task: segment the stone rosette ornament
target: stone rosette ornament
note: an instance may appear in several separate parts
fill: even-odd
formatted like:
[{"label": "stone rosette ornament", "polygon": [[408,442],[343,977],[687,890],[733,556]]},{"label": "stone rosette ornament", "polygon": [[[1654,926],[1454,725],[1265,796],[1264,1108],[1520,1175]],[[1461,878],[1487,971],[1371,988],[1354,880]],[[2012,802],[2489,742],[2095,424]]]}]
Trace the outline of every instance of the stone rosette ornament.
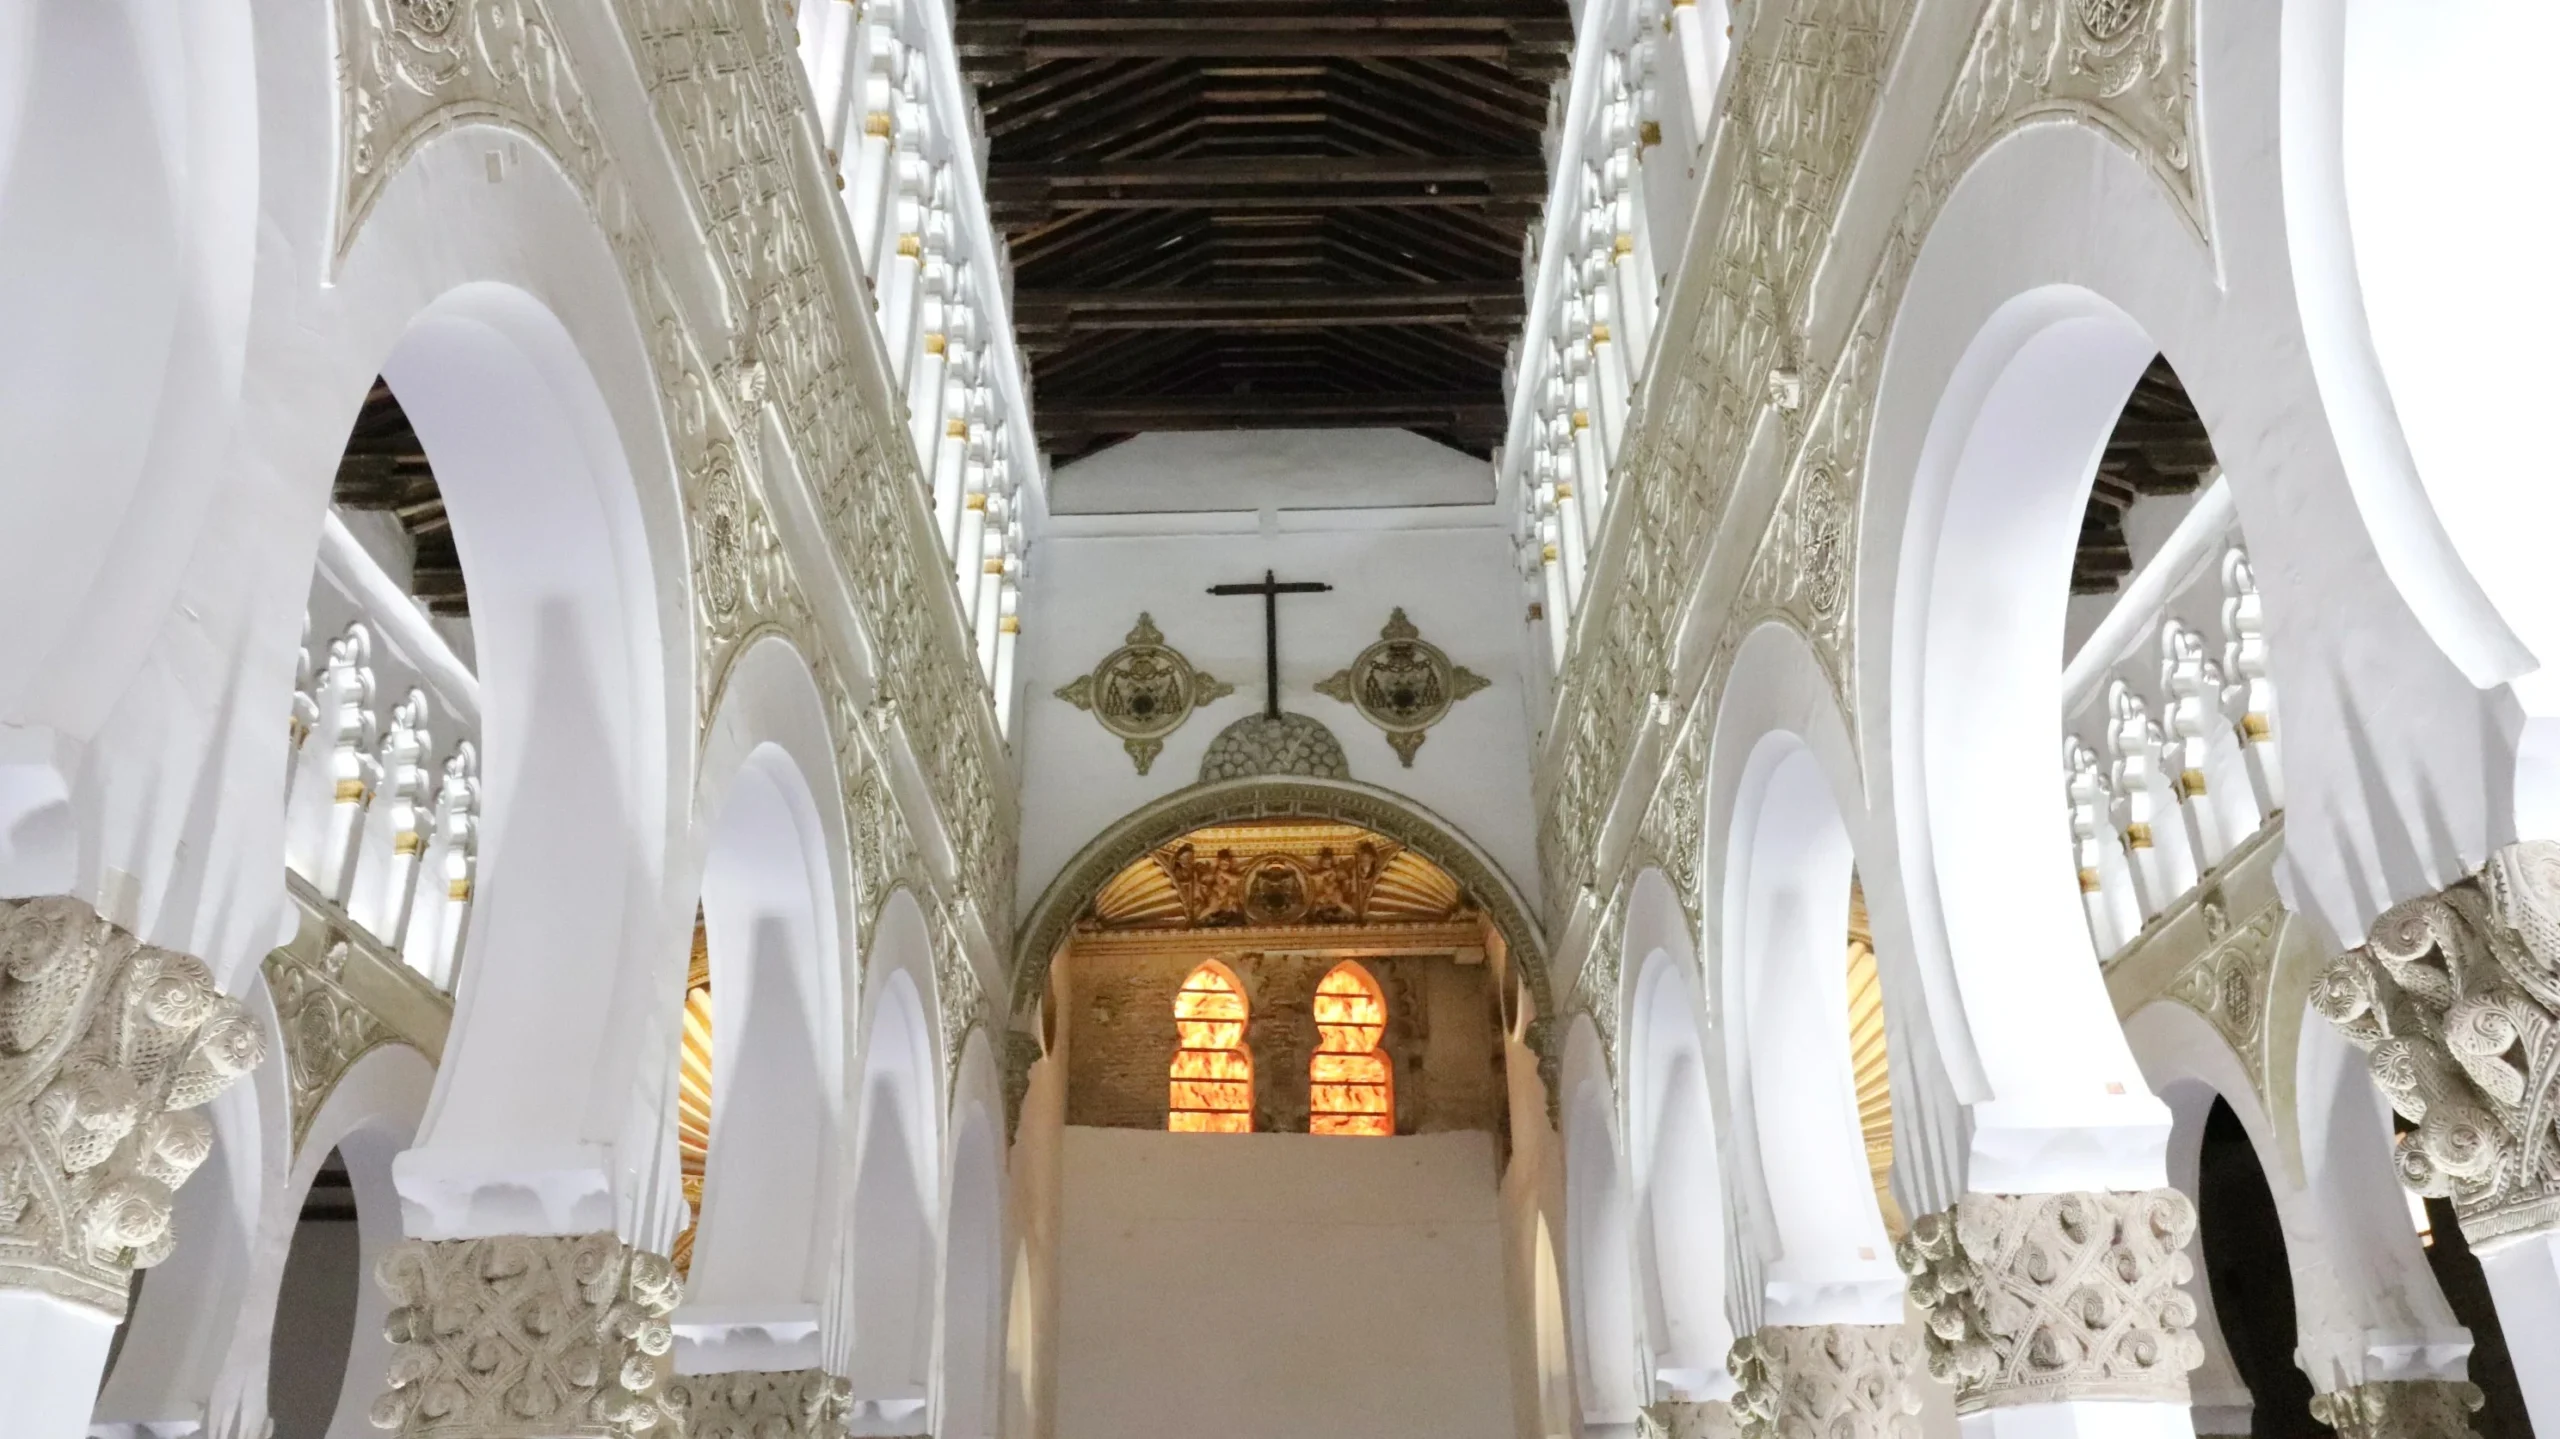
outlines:
[{"label": "stone rosette ornament", "polygon": [[2373,1079],[2410,1127],[2396,1139],[2395,1164],[2403,1183],[2417,1194],[2450,1199],[2471,1244],[2560,1226],[2560,1064],[2553,1061],[2560,1035],[2560,842],[2526,841],[2500,849],[2480,872],[2441,891],[2393,906],[2376,921],[2365,944],[2335,959],[2312,989],[2311,1004],[2368,1054]]},{"label": "stone rosette ornament", "polygon": [[1446,652],[1423,638],[1401,607],[1394,609],[1378,640],[1362,651],[1349,666],[1316,684],[1317,692],[1351,706],[1385,734],[1404,768],[1411,768],[1429,729],[1441,721],[1456,703],[1490,686],[1488,679],[1452,662]]},{"label": "stone rosette ornament", "polygon": [[2032,1194],[1967,1193],[1952,1210],[1920,1217],[1895,1250],[1909,1281],[1909,1299],[1925,1316],[1929,1372],[1955,1389],[1959,1415],[2001,1406],[2080,1400],[2123,1400],[2186,1404],[2188,1371],[2203,1362],[2202,1344],[2193,1331],[2196,1303],[2182,1285],[2193,1275],[2186,1249],[2197,1228],[2194,1203],[2178,1190],[2168,1188],[2130,1192],[2084,1191]]},{"label": "stone rosette ornament", "polygon": [[1166,737],[1181,727],[1198,707],[1233,693],[1235,687],[1217,680],[1170,646],[1148,613],[1142,612],[1123,645],[1106,656],[1093,671],[1054,691],[1057,697],[1093,714],[1106,730],[1121,739],[1139,774],[1147,774]]},{"label": "stone rosette ornament", "polygon": [[143,943],[77,899],[60,895],[0,902],[0,1286],[37,1290],[120,1319],[126,1314],[132,1271],[166,1260],[175,1248],[174,1193],[211,1153],[214,1129],[199,1109],[264,1059],[263,1035],[240,1002],[221,992],[203,960]]}]

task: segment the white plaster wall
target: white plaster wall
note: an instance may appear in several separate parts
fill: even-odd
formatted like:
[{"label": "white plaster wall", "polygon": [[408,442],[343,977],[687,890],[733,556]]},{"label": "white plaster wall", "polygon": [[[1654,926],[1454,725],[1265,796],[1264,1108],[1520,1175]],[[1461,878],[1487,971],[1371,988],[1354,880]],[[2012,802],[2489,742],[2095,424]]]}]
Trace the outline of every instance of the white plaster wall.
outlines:
[{"label": "white plaster wall", "polygon": [[1418,1434],[1495,1436],[1513,1431],[1502,1239],[1491,1136],[1472,1132],[1362,1142],[1304,1135],[1198,1136],[1075,1127],[1065,1129],[1057,1439],[1187,1439],[1211,1433],[1236,1439],[1386,1439]]},{"label": "white plaster wall", "polygon": [[1493,473],[1489,464],[1409,431],[1388,429],[1282,430],[1144,434],[1054,472],[1049,500],[1054,514],[1079,515],[1131,512],[1180,512],[1487,504],[1493,498]]},{"label": "white plaster wall", "polygon": [[[1267,568],[1284,580],[1329,581],[1332,593],[1283,597],[1279,605],[1282,708],[1318,719],[1342,742],[1353,778],[1397,791],[1440,815],[1489,854],[1532,904],[1536,903],[1528,723],[1518,663],[1526,618],[1506,532],[1492,506],[1457,510],[1312,511],[1210,516],[1057,517],[1035,556],[1021,650],[1028,688],[1014,739],[1024,775],[1021,895],[1026,908],[1073,855],[1111,821],[1197,781],[1202,755],[1217,732],[1264,704],[1264,621],[1259,597],[1209,597],[1212,583],[1259,581]],[[1236,691],[1193,715],[1141,777],[1114,735],[1054,694],[1121,645],[1142,610],[1150,612],[1171,645]],[[1404,769],[1383,735],[1349,707],[1313,690],[1370,644],[1399,605],[1427,639],[1493,685],[1457,704]]]}]

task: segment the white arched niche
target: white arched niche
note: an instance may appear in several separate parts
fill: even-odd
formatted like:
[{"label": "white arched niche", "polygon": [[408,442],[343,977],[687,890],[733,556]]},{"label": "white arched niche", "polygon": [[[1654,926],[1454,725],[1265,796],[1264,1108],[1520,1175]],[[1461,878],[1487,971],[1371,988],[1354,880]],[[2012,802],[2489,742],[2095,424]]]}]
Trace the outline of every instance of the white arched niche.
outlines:
[{"label": "white arched niche", "polygon": [[1726,1305],[1726,1216],[1696,958],[1671,887],[1658,870],[1646,870],[1631,894],[1624,950],[1633,979],[1624,1008],[1628,1146],[1636,1198],[1634,1225],[1647,1348],[1652,1356],[1652,1381],[1672,1399],[1707,1400],[1728,1397],[1733,1385],[1725,1363],[1734,1337]]},{"label": "white arched niche", "polygon": [[1762,1211],[1748,1228],[1762,1249],[1763,1324],[1897,1324],[1903,1319],[1903,1281],[1876,1203],[1861,1132],[1848,1025],[1847,938],[1855,854],[1825,767],[1802,737],[1771,731],[1750,743],[1733,797],[1722,866],[1723,991],[1735,1020],[1727,1035],[1726,1063],[1743,1148],[1755,1159]]},{"label": "white arched niche", "polygon": [[[373,1278],[375,1265],[402,1241],[401,1211],[391,1172],[396,1155],[411,1142],[435,1074],[426,1057],[404,1044],[386,1044],[365,1053],[331,1087],[287,1163],[282,1157],[291,1133],[279,1074],[272,1127],[253,1120],[278,1159],[242,1210],[249,1232],[241,1243],[214,1228],[212,1209],[227,1197],[194,1181],[180,1191],[178,1219],[185,1235],[177,1254],[190,1262],[151,1274],[122,1350],[98,1400],[92,1432],[138,1438],[207,1423],[215,1432],[262,1433],[270,1423],[271,1398],[287,1387],[328,1396],[327,1439],[355,1439],[373,1433],[368,1409],[385,1388],[392,1347],[384,1332],[390,1299]],[[348,1174],[357,1212],[352,1256],[341,1252],[299,1272],[301,1282],[336,1286],[353,1311],[344,1334],[309,1351],[289,1328],[278,1340],[279,1312],[289,1304],[288,1265],[295,1260],[304,1204],[317,1174],[334,1150]],[[218,1151],[194,1180],[237,1178],[216,1167],[237,1134],[217,1102]],[[325,1374],[292,1367],[305,1359],[339,1361]]]},{"label": "white arched niche", "polygon": [[[2542,464],[2528,427],[2482,423],[2483,416],[2526,413],[2560,380],[2560,364],[2533,337],[2560,323],[2560,297],[2537,277],[2547,266],[2533,237],[2547,208],[2547,189],[2525,178],[2543,167],[2547,120],[2529,90],[2478,83],[2484,46],[2515,54],[2543,53],[2560,41],[2560,10],[2504,0],[2449,0],[2416,15],[2377,0],[2294,0],[2284,7],[2283,157],[2289,255],[2302,281],[2304,335],[2357,500],[2392,578],[2447,653],[2482,687],[2510,678],[2535,721],[2560,718],[2560,604],[2535,536],[2560,517],[2539,487],[2517,487],[2510,477]],[[2478,121],[2475,144],[2431,146],[2406,117],[2450,106]],[[2528,758],[2552,767],[2552,740],[2528,731]],[[2517,800],[2553,804],[2549,769]],[[2463,235],[2460,264],[2446,264],[2445,235]]]},{"label": "white arched niche", "polygon": [[941,1439],[995,1439],[999,1428],[1005,1333],[1003,1101],[990,1046],[982,1032],[966,1045],[960,1065],[944,1225],[941,1331],[935,1433]]},{"label": "white arched niche", "polygon": [[1969,1187],[1998,1192],[2152,1188],[2162,1184],[2168,1114],[2144,1088],[2104,989],[2081,903],[2056,753],[2069,574],[2096,465],[2134,383],[2159,348],[2129,316],[2087,289],[2049,285],[2009,300],[1977,334],[1941,392],[1918,462],[1902,555],[1895,640],[1897,819],[1906,899],[1918,943],[1941,939],[1988,1095],[1974,1104]]},{"label": "white arched niche", "polygon": [[923,915],[913,895],[901,890],[885,906],[866,961],[866,1018],[862,1044],[851,1212],[847,1228],[841,1344],[849,1344],[850,1430],[856,1434],[911,1434],[926,1420],[931,1394],[938,1242],[935,1219],[940,1183],[940,1066],[931,1011],[932,953]]},{"label": "white arched niche", "polygon": [[525,290],[484,281],[451,289],[412,320],[381,366],[432,459],[471,590],[482,720],[483,804],[474,895],[457,988],[454,1026],[419,1146],[397,1168],[412,1237],[587,1233],[619,1227],[609,1152],[584,1130],[604,1088],[620,1094],[635,1080],[636,1046],[615,1043],[619,993],[657,970],[633,958],[667,953],[670,925],[663,899],[675,783],[686,763],[669,739],[670,656],[659,622],[663,593],[684,594],[686,581],[652,566],[634,477],[606,403],[567,329]]},{"label": "white arched niche", "polygon": [[1565,1236],[1570,1350],[1582,1431],[1633,1434],[1640,1408],[1650,1397],[1641,1381],[1637,1299],[1634,1289],[1634,1237],[1626,1179],[1617,1142],[1614,1090],[1595,1027],[1584,1017],[1569,1030],[1564,1061]]},{"label": "white arched niche", "polygon": [[[675,1316],[678,1373],[811,1369],[821,1361],[820,1326],[842,1076],[835,868],[828,830],[799,756],[770,740],[752,747],[729,779],[710,833],[701,889],[712,1004],[712,1113],[701,1214],[683,1306]],[[757,651],[788,660],[787,646],[768,640]],[[823,717],[812,714],[817,741],[823,745]],[[753,699],[732,690],[732,703]]]}]

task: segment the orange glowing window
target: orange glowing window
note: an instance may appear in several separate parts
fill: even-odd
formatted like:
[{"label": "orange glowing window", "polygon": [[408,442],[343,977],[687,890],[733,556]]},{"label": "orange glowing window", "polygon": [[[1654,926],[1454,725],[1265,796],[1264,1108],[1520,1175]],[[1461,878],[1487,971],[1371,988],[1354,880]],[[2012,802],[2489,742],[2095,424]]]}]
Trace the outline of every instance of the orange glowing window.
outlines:
[{"label": "orange glowing window", "polygon": [[1390,1137],[1394,1132],[1391,1063],[1380,1048],[1387,1017],[1383,994],[1373,977],[1359,964],[1345,961],[1321,979],[1313,1002],[1320,1043],[1310,1062],[1310,1133]]},{"label": "orange glowing window", "polygon": [[1252,1129],[1252,1060],[1243,1042],[1249,1010],[1239,981],[1226,967],[1212,962],[1201,965],[1187,977],[1174,1002],[1179,1045],[1171,1066],[1168,1129],[1175,1132],[1214,1133],[1249,1133]]}]

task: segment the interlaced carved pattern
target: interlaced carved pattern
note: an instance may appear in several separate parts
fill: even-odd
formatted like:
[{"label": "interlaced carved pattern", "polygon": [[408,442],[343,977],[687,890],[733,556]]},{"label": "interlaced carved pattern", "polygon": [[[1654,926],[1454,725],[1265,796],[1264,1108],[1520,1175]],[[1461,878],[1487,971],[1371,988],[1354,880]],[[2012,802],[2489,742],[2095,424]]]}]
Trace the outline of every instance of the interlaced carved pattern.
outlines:
[{"label": "interlaced carved pattern", "polygon": [[817,1369],[790,1371],[761,1371],[673,1377],[668,1383],[668,1405],[682,1417],[684,1439],[833,1439],[842,1432],[842,1415],[850,1392],[847,1381]]},{"label": "interlaced carved pattern", "polygon": [[2313,990],[2313,1006],[2368,1052],[2374,1080],[2413,1128],[2399,1135],[2394,1156],[2402,1181],[2419,1194],[2450,1198],[2472,1243],[2560,1224],[2560,1145],[2555,1145],[2555,1084],[2560,1078],[2560,842],[2528,841],[2501,849],[2481,872],[2442,891],[2394,906],[2376,921],[2367,943],[2333,961]]},{"label": "interlaced carved pattern", "polygon": [[672,1418],[659,1391],[660,1362],[674,1344],[667,1318],[681,1297],[682,1283],[669,1260],[602,1234],[556,1237],[507,1236],[444,1241],[405,1240],[376,1265],[376,1280],[394,1302],[384,1327],[394,1347],[383,1393],[370,1410],[372,1425],[414,1439],[627,1439]]},{"label": "interlaced carved pattern", "polygon": [[2203,1361],[2192,1298],[2181,1286],[2193,1273],[2185,1250],[2196,1229],[2195,1205],[2179,1191],[2167,1188],[2133,1192],[2075,1192],[2018,1195],[1967,1193],[1953,1210],[1921,1217],[1895,1251],[1910,1280],[1909,1298],[1926,1316],[1930,1372],[1955,1389],[1959,1414],[2008,1405],[2102,1398],[2186,1404],[2188,1371]]},{"label": "interlaced carved pattern", "polygon": [[143,944],[72,897],[0,901],[0,1287],[38,1290],[122,1319],[133,1269],[157,1264],[174,1250],[174,1192],[211,1152],[213,1126],[196,1110],[264,1059],[262,1033],[237,1001],[221,993],[200,959]]},{"label": "interlaced carved pattern", "polygon": [[1916,1362],[1916,1343],[1902,1325],[1768,1326],[1735,1342],[1727,1365],[1741,1387],[1731,1403],[1741,1439],[1788,1439],[1816,1434],[1828,1439],[1918,1439],[1920,1400],[1910,1381]]}]

